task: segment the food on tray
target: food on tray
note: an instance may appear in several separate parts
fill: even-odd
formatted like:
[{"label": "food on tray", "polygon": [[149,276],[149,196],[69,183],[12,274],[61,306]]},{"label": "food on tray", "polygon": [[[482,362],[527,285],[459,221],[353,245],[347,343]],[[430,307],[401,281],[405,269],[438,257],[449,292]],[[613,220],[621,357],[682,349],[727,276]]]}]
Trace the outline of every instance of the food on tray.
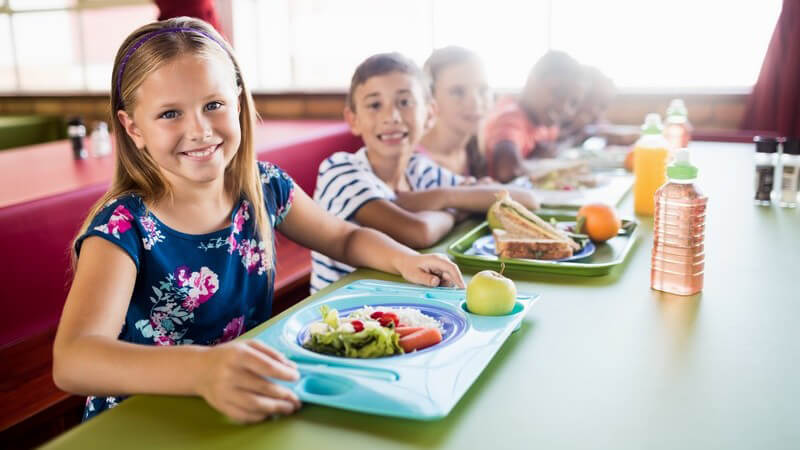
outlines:
[{"label": "food on tray", "polygon": [[320,307],[322,320],[309,326],[309,336],[303,345],[307,349],[319,353],[356,358],[373,358],[395,355],[422,349],[437,344],[442,340],[441,325],[437,320],[424,314],[416,308],[396,307],[375,307],[365,306],[352,312],[345,317],[339,317],[337,310],[324,305]]},{"label": "food on tray", "polygon": [[[498,201],[490,208],[488,216],[493,216],[499,227],[495,227],[495,248],[497,256],[509,258],[561,259],[572,256],[574,252],[580,250],[581,246],[565,233],[542,219],[519,203],[510,198],[508,192],[504,191],[498,195]],[[540,257],[532,256],[539,253]]]},{"label": "food on tray", "polygon": [[484,270],[474,275],[468,284],[466,292],[466,297],[467,309],[474,314],[485,315],[504,315],[510,313],[513,309],[516,299],[516,288],[512,280],[505,277],[501,274],[491,270]]},{"label": "food on tray", "polygon": [[573,190],[596,187],[600,184],[597,176],[591,173],[590,167],[586,161],[582,160],[550,159],[536,159],[531,162],[528,172],[528,176],[534,188],[550,190]]},{"label": "food on tray", "polygon": [[423,328],[406,335],[402,336],[399,341],[400,345],[406,353],[416,350],[426,348],[441,342],[442,338],[440,330],[436,328]]},{"label": "food on tray", "polygon": [[494,230],[493,233],[495,241],[495,251],[497,255],[506,258],[518,258],[531,259],[552,260],[568,258],[574,255],[574,251],[568,242],[561,240],[533,238],[517,235],[513,235],[503,230]]},{"label": "food on tray", "polygon": [[586,233],[592,241],[599,242],[603,242],[617,235],[621,226],[621,222],[614,208],[601,203],[594,203],[585,205],[579,209],[577,216],[576,229],[578,233]]}]

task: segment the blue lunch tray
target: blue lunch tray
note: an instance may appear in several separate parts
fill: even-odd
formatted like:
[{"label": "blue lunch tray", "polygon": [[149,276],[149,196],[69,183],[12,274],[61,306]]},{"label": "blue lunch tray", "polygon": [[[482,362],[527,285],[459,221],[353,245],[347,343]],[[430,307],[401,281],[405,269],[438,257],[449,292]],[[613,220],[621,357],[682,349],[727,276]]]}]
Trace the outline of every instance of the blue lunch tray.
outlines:
[{"label": "blue lunch tray", "polygon": [[[538,294],[519,294],[514,308],[510,314],[503,316],[484,316],[471,314],[466,310],[465,291],[448,288],[428,288],[401,283],[373,280],[359,280],[329,293],[263,331],[256,338],[281,351],[298,364],[300,379],[293,383],[273,380],[293,390],[302,401],[373,414],[423,420],[432,420],[445,417],[475,380],[510,334],[517,328],[533,303],[539,298]],[[402,355],[368,359],[345,358],[315,353],[302,347],[311,323],[321,320],[319,307],[324,304],[338,310],[342,316],[363,306],[414,307],[439,320],[443,327],[443,341],[431,347]]]}]

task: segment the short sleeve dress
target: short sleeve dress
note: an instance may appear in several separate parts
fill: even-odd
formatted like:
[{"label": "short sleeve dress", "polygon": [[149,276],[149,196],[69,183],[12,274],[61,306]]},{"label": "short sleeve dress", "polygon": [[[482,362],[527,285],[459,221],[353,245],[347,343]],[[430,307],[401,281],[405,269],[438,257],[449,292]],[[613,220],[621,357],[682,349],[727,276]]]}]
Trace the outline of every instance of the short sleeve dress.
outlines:
[{"label": "short sleeve dress", "polygon": [[[254,216],[251,203],[242,198],[232,211],[230,228],[201,235],[191,235],[169,228],[147,210],[141,196],[128,195],[110,201],[93,219],[87,231],[75,243],[79,256],[83,241],[90,236],[100,237],[120,247],[136,263],[137,275],[131,300],[118,340],[145,345],[213,345],[232,340],[244,332],[268,319],[271,315],[275,266],[274,250],[271,262],[267,260],[267,245],[274,249],[274,242],[263,242],[254,230]],[[280,224],[291,208],[295,182],[286,173],[272,164],[260,162],[259,168],[267,214],[273,228]],[[124,398],[117,396],[87,398],[84,420],[116,405]]]}]

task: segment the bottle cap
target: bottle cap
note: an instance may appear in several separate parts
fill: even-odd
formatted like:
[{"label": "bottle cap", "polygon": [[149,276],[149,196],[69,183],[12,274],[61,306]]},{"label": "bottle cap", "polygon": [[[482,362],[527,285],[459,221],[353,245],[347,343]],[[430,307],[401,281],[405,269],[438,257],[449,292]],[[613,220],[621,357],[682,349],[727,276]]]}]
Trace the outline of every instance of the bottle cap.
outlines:
[{"label": "bottle cap", "polygon": [[676,151],[674,155],[674,162],[667,167],[667,174],[669,178],[674,179],[688,180],[697,178],[698,168],[692,165],[689,160],[689,153],[687,148],[681,148]]},{"label": "bottle cap", "polygon": [[681,99],[673,99],[670,103],[666,111],[666,116],[677,116],[686,117],[688,116],[688,112],[683,100]]},{"label": "bottle cap", "polygon": [[657,113],[648,113],[645,118],[644,124],[642,125],[641,130],[642,134],[650,135],[661,134],[663,129],[660,115]]},{"label": "bottle cap", "polygon": [[800,155],[800,138],[786,138],[783,144],[783,150],[784,154]]},{"label": "bottle cap", "polygon": [[778,143],[784,141],[784,138],[778,137],[760,136],[756,136],[752,139],[756,144],[756,152],[763,153],[773,153],[777,152]]}]

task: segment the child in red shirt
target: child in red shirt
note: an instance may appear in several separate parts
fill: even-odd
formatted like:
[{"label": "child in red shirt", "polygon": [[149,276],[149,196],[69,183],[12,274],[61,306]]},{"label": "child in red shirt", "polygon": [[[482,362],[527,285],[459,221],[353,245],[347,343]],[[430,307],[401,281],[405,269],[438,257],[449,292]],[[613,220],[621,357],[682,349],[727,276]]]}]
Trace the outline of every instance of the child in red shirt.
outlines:
[{"label": "child in red shirt", "polygon": [[481,143],[487,161],[489,176],[501,182],[507,182],[526,172],[526,159],[533,157],[551,156],[559,130],[558,125],[571,119],[575,114],[584,94],[585,86],[584,76],[579,63],[565,53],[557,51],[550,51],[537,61],[530,73],[525,86],[518,100],[509,98],[501,100],[489,116],[482,130]]}]

